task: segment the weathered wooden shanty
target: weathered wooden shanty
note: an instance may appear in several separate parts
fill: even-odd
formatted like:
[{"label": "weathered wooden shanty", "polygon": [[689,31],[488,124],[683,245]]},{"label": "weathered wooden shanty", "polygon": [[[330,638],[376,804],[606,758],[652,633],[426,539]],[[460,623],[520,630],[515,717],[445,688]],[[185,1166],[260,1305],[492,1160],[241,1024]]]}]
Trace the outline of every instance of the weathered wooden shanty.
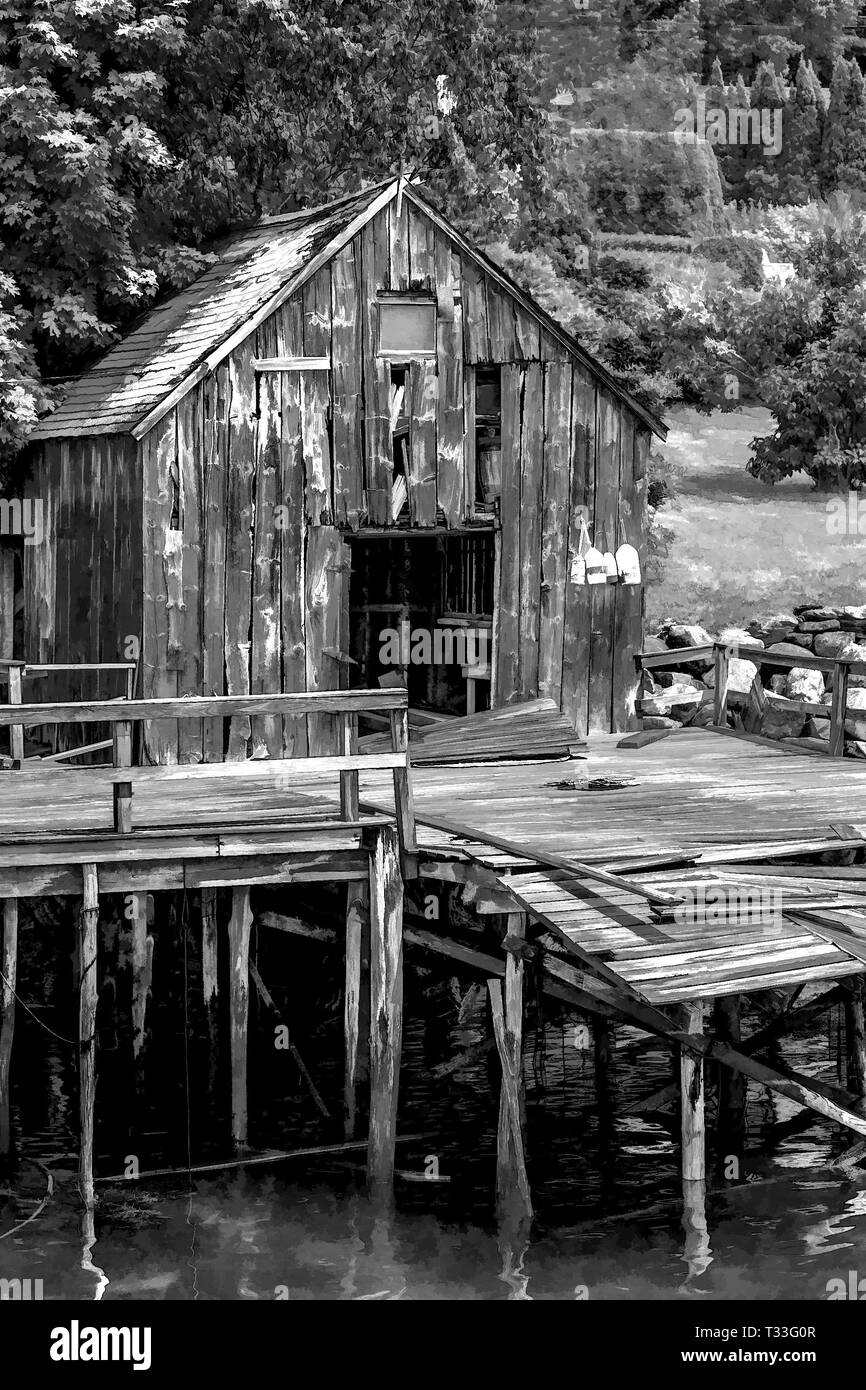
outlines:
[{"label": "weathered wooden shanty", "polygon": [[[555,698],[580,732],[628,727],[636,682],[633,655],[642,647],[642,586],[577,584],[574,561],[584,521],[603,550],[628,541],[643,555],[647,459],[651,435],[665,430],[537,304],[439,214],[417,186],[398,179],[320,208],[270,218],[232,238],[195,282],[151,314],[69,389],[61,406],[33,430],[26,495],[43,499],[44,540],[24,547],[24,659],[33,663],[141,660],[141,696],[296,692],[376,685],[384,630],[475,626],[492,632],[492,657],[463,668],[434,660],[402,670],[412,702],[462,712],[467,700],[498,705],[539,695]],[[226,750],[217,721],[148,728],[148,753],[160,761],[217,761],[229,753],[327,751],[330,730],[264,720],[251,729],[236,719]],[[113,693],[79,673],[54,696],[73,699]]]}]

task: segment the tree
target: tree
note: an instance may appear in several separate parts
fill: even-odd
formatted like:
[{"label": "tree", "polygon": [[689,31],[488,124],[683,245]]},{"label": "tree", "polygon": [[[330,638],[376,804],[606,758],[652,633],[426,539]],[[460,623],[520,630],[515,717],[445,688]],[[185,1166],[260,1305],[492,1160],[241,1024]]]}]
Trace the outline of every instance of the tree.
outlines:
[{"label": "tree", "polygon": [[[760,143],[749,143],[743,151],[745,161],[744,184],[747,197],[759,202],[778,202],[777,160],[784,144],[784,110],[786,103],[785,89],[772,65],[763,61],[757,69],[750,94],[750,107],[760,118]],[[775,137],[781,141],[781,148],[771,144]]]},{"label": "tree", "polygon": [[501,28],[493,0],[296,0],[150,0],[6,0],[0,12],[0,242],[6,274],[0,374],[15,387],[0,393],[0,439],[17,437],[42,400],[38,369],[48,377],[74,374],[163,290],[184,284],[205,265],[208,239],[269,213],[333,198],[405,168],[417,171],[471,234],[495,232],[521,199],[539,201],[545,196],[544,121],[535,100],[537,78],[531,25],[519,42]]},{"label": "tree", "polygon": [[826,103],[824,94],[817,81],[812,65],[801,57],[793,84],[789,91],[783,114],[782,150],[777,160],[777,201],[782,203],[804,204],[818,196],[823,120]]},{"label": "tree", "polygon": [[830,86],[829,102],[825,121],[821,157],[822,184],[826,193],[836,188],[866,190],[866,85],[856,60],[848,61],[841,57],[835,65]]},{"label": "tree", "polygon": [[866,314],[866,216],[850,211],[809,239],[803,253],[795,253],[799,274],[783,287],[767,288],[758,303],[742,307],[726,329],[759,377],[760,395],[776,417],[775,433],[755,442],[748,471],[766,483],[800,472],[807,473],[818,487],[866,488],[866,341],[862,332]]}]

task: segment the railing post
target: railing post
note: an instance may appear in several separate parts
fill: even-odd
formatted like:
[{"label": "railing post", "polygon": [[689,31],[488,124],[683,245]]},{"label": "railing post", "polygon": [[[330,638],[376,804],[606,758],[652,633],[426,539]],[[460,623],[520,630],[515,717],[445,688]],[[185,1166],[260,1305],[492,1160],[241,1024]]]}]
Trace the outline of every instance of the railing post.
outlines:
[{"label": "railing post", "polygon": [[714,724],[719,727],[727,727],[727,703],[729,676],[729,648],[726,644],[716,643],[714,649]]},{"label": "railing post", "polygon": [[[132,829],[132,781],[118,781],[113,784],[113,798],[114,828],[117,833],[130,833]],[[129,768],[132,763],[132,720],[122,720],[112,724],[113,760],[115,768]]]},{"label": "railing post", "polygon": [[390,721],[393,751],[405,754],[405,766],[395,768],[393,773],[396,817],[405,877],[411,876],[411,860],[407,862],[407,856],[415,856],[417,852],[414,806],[410,769],[408,707],[390,711]]},{"label": "railing post", "polygon": [[830,726],[829,751],[830,756],[843,756],[845,739],[845,722],[847,702],[849,667],[847,662],[836,660],[834,664],[834,679]]},{"label": "railing post", "polygon": [[[22,701],[22,666],[18,665],[9,666],[8,674],[9,690],[9,703],[20,705]],[[24,726],[19,724],[10,726],[10,751],[12,758],[23,764],[24,756]]]},{"label": "railing post", "polygon": [[[340,772],[340,796],[341,818],[347,821],[357,821],[359,817],[359,776],[357,768]],[[348,756],[357,755],[357,716],[347,712],[342,715],[339,728],[340,752]]]}]

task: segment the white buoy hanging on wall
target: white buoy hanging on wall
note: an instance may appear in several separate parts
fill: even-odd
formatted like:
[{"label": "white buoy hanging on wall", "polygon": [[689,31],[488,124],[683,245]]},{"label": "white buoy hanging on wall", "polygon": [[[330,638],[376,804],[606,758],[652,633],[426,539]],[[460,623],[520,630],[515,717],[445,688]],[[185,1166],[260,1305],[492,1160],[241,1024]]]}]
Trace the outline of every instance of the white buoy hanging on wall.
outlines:
[{"label": "white buoy hanging on wall", "polygon": [[639,585],[641,581],[640,559],[637,550],[632,545],[625,543],[619,546],[616,552],[616,561],[620,577],[623,583],[627,585]]}]

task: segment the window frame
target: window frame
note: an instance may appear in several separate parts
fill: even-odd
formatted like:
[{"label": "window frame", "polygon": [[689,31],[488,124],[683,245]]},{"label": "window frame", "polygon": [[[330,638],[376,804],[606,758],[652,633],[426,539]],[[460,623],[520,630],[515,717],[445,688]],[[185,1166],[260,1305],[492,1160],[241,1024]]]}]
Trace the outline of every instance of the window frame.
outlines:
[{"label": "window frame", "polygon": [[[376,354],[377,358],[397,363],[410,362],[414,360],[435,360],[437,356],[437,330],[438,310],[437,301],[434,295],[428,294],[397,292],[390,293],[382,292],[377,297],[377,333]],[[388,348],[382,346],[382,308],[395,306],[412,307],[423,307],[432,309],[432,346],[421,348]]]}]

